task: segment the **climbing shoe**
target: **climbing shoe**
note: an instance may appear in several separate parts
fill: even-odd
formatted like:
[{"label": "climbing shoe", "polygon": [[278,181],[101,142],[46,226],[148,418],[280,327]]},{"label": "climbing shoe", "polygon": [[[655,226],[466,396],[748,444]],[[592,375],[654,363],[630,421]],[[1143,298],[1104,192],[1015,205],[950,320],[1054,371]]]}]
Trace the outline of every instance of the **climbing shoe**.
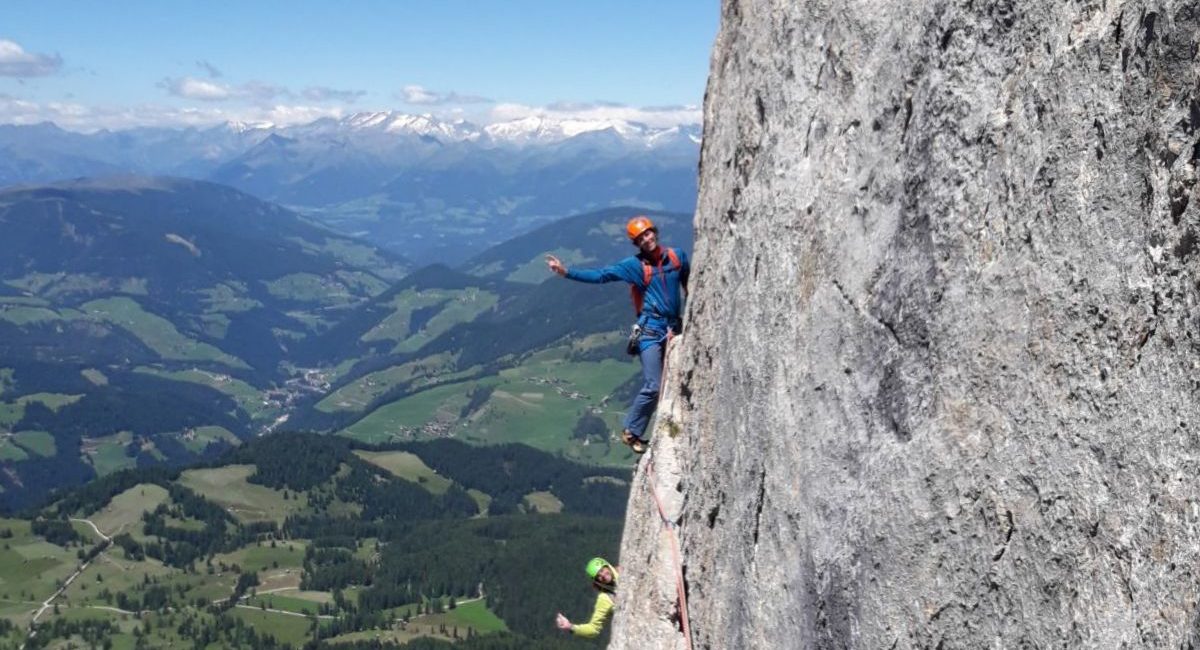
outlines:
[{"label": "climbing shoe", "polygon": [[645,453],[648,447],[645,441],[634,435],[627,430],[622,430],[621,437],[623,443],[631,448],[633,452],[639,455]]}]

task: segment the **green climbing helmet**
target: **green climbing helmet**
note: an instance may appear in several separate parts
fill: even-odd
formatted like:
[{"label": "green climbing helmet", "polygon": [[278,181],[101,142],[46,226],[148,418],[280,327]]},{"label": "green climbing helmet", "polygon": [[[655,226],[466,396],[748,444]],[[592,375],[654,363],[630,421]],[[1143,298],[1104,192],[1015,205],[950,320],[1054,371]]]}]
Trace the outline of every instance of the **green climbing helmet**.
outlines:
[{"label": "green climbing helmet", "polygon": [[606,560],[600,557],[596,557],[589,561],[586,567],[586,572],[591,579],[595,580],[600,570],[606,566],[611,566]]}]

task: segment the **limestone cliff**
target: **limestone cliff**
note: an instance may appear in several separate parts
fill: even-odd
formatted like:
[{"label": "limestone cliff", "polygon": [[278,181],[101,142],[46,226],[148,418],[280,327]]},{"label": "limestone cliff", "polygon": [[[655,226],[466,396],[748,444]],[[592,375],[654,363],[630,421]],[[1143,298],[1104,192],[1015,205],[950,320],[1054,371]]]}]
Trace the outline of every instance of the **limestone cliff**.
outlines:
[{"label": "limestone cliff", "polygon": [[685,648],[671,615],[675,585],[670,537],[659,523],[653,492],[678,527],[694,648],[1179,647],[1196,642],[1200,590],[1200,327],[1196,187],[1200,117],[1200,6],[1193,1],[1036,1],[724,0],[708,86],[688,330],[673,350],[655,442],[635,477],[621,559],[625,567],[611,648]]}]

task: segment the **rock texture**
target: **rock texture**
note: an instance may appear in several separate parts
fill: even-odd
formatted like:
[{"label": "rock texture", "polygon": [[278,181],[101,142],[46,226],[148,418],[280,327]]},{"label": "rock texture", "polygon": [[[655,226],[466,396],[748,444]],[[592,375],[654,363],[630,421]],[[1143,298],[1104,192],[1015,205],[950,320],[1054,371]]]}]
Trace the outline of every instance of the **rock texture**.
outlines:
[{"label": "rock texture", "polygon": [[1200,634],[1200,305],[1196,168],[1200,158],[1199,5],[1181,1],[725,1],[708,84],[689,331],[674,349],[653,448],[636,475],[622,552],[623,582],[611,648],[686,648],[672,620],[674,561],[648,487],[663,496],[668,519],[679,524],[693,648],[774,648],[1189,647]]}]

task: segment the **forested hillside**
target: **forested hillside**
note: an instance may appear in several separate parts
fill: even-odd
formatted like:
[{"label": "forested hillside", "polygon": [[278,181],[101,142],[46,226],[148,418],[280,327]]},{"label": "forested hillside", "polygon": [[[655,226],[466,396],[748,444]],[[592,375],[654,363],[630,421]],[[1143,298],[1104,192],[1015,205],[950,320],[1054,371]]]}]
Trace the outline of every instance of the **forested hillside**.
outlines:
[{"label": "forested hillside", "polygon": [[[37,632],[26,647],[50,647],[70,639],[105,646],[190,644],[194,647],[313,647],[336,643],[401,643],[418,639],[471,640],[463,647],[578,647],[552,628],[554,611],[589,612],[592,599],[582,567],[592,555],[616,555],[629,471],[590,468],[520,445],[477,447],[448,440],[371,446],[340,437],[282,433],[256,439],[205,464],[179,468],[152,467],[122,470],[65,493],[19,519],[0,519],[2,581],[0,585],[0,645],[19,642],[32,622]],[[71,575],[69,586],[44,609],[40,605]]]}]

